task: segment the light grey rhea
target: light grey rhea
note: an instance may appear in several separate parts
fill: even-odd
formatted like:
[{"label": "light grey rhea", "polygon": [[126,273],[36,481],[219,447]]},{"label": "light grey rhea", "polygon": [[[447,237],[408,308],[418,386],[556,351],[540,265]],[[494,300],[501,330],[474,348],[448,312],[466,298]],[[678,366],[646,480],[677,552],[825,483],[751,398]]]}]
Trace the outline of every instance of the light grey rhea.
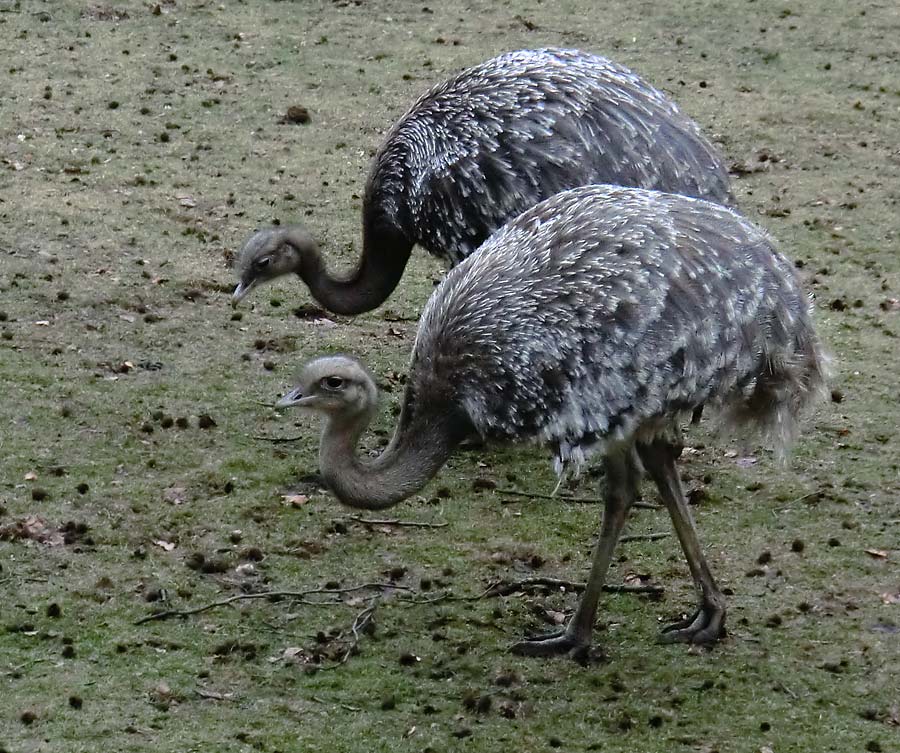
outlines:
[{"label": "light grey rhea", "polygon": [[303,367],[297,387],[277,404],[315,409],[325,415],[319,461],[325,482],[344,504],[362,508],[386,508],[413,494],[437,473],[459,441],[475,431],[487,440],[536,441],[552,449],[560,473],[566,464],[580,465],[591,451],[601,451],[605,468],[604,516],[587,587],[572,619],[560,634],[517,644],[517,651],[538,655],[584,650],[589,644],[602,583],[644,469],[655,483],[673,522],[700,597],[696,614],[666,630],[665,639],[711,643],[724,632],[725,602],[704,558],[676,468],[680,420],[700,406],[719,409],[724,424],[745,434],[756,428],[781,451],[794,438],[801,411],[824,391],[826,362],[811,319],[811,306],[794,269],[763,231],[723,206],[671,194],[609,186],[589,186],[563,192],[533,207],[500,229],[476,253],[452,270],[428,301],[418,328],[399,424],[388,447],[373,461],[357,457],[357,443],[373,414],[377,391],[367,370],[349,356],[322,356]]},{"label": "light grey rhea", "polygon": [[670,99],[626,68],[607,59],[576,50],[542,49],[510,52],[460,72],[423,94],[389,131],[376,154],[365,186],[362,211],[362,254],[352,271],[341,277],[329,271],[313,235],[301,225],[264,228],[248,237],[234,265],[240,280],[231,299],[236,304],[257,284],[296,272],[322,307],[339,314],[353,315],[373,309],[385,301],[398,284],[416,243],[451,266],[466,258],[502,224],[538,202],[571,187],[603,183],[661,190],[732,204],[726,167],[720,154]]}]

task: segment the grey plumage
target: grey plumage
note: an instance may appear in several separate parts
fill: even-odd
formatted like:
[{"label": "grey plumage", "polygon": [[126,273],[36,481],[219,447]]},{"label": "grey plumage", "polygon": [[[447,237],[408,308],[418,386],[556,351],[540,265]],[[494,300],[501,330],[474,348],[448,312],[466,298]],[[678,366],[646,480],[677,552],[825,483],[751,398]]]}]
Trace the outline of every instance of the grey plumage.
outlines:
[{"label": "grey plumage", "polygon": [[[575,50],[543,49],[509,52],[461,72],[423,94],[388,132],[376,155],[366,184],[363,207],[363,255],[355,274],[330,286],[318,278],[328,276],[321,261],[304,265],[302,258],[319,252],[303,238],[295,258],[284,264],[268,262],[283,246],[292,246],[292,227],[259,230],[245,244],[236,264],[241,280],[234,297],[239,300],[255,282],[296,270],[325,307],[342,313],[359,313],[381,304],[395,287],[415,243],[452,266],[468,256],[504,222],[562,190],[586,184],[605,183],[667,191],[732,204],[725,162],[692,120],[682,114],[675,104],[628,69],[605,58]],[[260,259],[267,259],[265,268],[253,268]]]},{"label": "grey plumage", "polygon": [[776,251],[768,235],[726,207],[674,195],[594,185],[560,193],[519,216],[492,236],[473,257],[452,271],[423,311],[410,378],[422,394],[451,382],[476,430],[488,438],[528,438],[554,445],[560,463],[583,462],[585,451],[665,428],[676,416],[704,404],[721,405],[730,424],[754,424],[783,449],[795,434],[797,415],[823,384],[821,356],[810,318],[809,305],[791,263]]},{"label": "grey plumage", "polygon": [[459,441],[474,430],[489,440],[541,442],[552,449],[560,472],[567,463],[581,464],[590,452],[603,451],[607,482],[603,526],[587,590],[569,626],[557,636],[518,644],[523,654],[550,654],[587,647],[602,582],[644,468],[655,482],[671,516],[701,596],[697,614],[671,628],[668,639],[709,643],[724,631],[725,602],[706,564],[677,474],[679,419],[700,406],[718,407],[730,426],[760,430],[782,450],[795,435],[800,412],[824,392],[826,360],[811,319],[811,305],[792,266],[764,232],[731,210],[706,201],[652,191],[611,186],[588,186],[565,191],[533,207],[502,227],[474,254],[453,269],[428,301],[419,325],[401,415],[391,443],[377,459],[366,463],[355,456],[358,439],[371,417],[375,391],[370,375],[352,359],[337,356],[314,360],[302,370],[298,387],[279,404],[315,408],[328,416],[319,454],[323,475],[337,496],[352,507],[387,507],[415,493],[438,471]]}]

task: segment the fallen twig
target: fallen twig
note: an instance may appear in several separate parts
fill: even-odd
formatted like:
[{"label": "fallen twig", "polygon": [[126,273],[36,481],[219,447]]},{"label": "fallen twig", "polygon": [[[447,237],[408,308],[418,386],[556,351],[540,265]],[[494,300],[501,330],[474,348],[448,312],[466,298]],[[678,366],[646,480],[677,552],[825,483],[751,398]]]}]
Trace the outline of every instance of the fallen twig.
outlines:
[{"label": "fallen twig", "polygon": [[409,521],[390,519],[373,519],[365,518],[355,515],[349,515],[345,519],[365,525],[380,525],[404,527],[439,528],[447,527],[449,523],[436,523]]},{"label": "fallen twig", "polygon": [[274,443],[288,443],[298,441],[304,438],[305,435],[300,435],[293,437],[282,437],[258,435],[251,435],[251,438],[255,440],[266,441]]},{"label": "fallen twig", "polygon": [[[350,711],[357,712],[363,710],[359,707],[353,706],[348,704],[340,703],[339,702],[338,706],[343,709]],[[336,705],[331,702],[329,702],[317,696],[311,696],[310,699],[317,703],[332,705]]]},{"label": "fallen twig", "polygon": [[230,701],[234,699],[228,695],[206,690],[200,688],[196,688],[195,691],[199,697],[210,700],[223,701]]},{"label": "fallen twig", "polygon": [[334,669],[346,663],[352,654],[357,649],[360,639],[360,633],[366,629],[372,622],[374,614],[380,600],[376,598],[374,602],[361,611],[356,617],[351,627],[352,640],[341,658],[333,664],[318,668],[321,670],[327,670]]},{"label": "fallen twig", "polygon": [[[517,581],[499,581],[489,586],[478,598],[493,596],[502,596],[532,590],[538,588],[556,588],[569,590],[578,593],[585,589],[585,583],[564,580],[546,577],[533,577]],[[654,585],[616,585],[604,584],[603,591],[614,593],[661,594],[665,591],[662,586]]]},{"label": "fallen twig", "polygon": [[202,613],[219,607],[246,600],[274,598],[285,598],[295,600],[310,606],[332,606],[338,602],[309,600],[307,597],[317,594],[341,594],[364,590],[397,590],[412,591],[410,588],[392,583],[368,583],[357,586],[331,589],[310,589],[303,591],[269,591],[247,594],[240,594],[212,602],[196,607],[180,610],[175,609],[158,612],[146,616],[135,621],[134,625],[140,625],[148,622],[165,620],[175,617],[184,617]]},{"label": "fallen twig", "polygon": [[[555,501],[560,501],[583,504],[600,504],[602,500],[595,498],[577,497],[573,496],[544,494],[528,492],[502,488],[496,488],[496,494],[503,496],[515,496],[530,499],[535,499]],[[659,506],[650,503],[646,503],[637,501],[631,505],[636,508],[658,510]]]},{"label": "fallen twig", "polygon": [[[416,605],[432,604],[444,601],[477,601],[485,598],[508,595],[519,592],[523,592],[540,588],[557,588],[564,589],[577,593],[581,592],[587,587],[584,583],[539,576],[516,581],[501,580],[490,584],[478,594],[473,596],[460,596],[447,592],[425,599],[413,599],[403,598],[397,599],[402,603]],[[664,593],[664,587],[657,585],[611,585],[606,584],[601,588],[607,593],[629,593],[653,595],[657,596]]]},{"label": "fallen twig", "polygon": [[620,536],[619,542],[648,541],[656,540],[668,537],[670,534],[667,532],[657,532],[659,533],[636,534]]}]

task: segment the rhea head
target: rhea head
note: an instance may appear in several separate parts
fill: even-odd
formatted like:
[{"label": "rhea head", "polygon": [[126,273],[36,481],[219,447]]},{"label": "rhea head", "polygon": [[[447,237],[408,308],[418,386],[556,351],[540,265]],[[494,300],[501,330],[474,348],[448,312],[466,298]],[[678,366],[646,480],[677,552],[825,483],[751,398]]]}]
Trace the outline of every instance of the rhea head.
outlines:
[{"label": "rhea head", "polygon": [[232,306],[236,305],[257,285],[290,273],[299,273],[305,256],[317,249],[317,245],[307,230],[298,224],[290,226],[279,226],[258,230],[250,236],[241,249],[234,267],[240,279],[232,294]]}]

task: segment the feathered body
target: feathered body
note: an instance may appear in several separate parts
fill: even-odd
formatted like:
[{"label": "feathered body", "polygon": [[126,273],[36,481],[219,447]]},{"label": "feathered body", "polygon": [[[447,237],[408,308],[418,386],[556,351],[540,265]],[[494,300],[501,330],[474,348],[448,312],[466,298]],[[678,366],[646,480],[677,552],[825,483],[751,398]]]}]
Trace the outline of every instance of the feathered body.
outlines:
[{"label": "feathered body", "polygon": [[579,605],[564,631],[515,645],[518,652],[537,655],[584,651],[588,648],[602,585],[629,510],[636,497],[642,470],[652,477],[669,512],[701,599],[695,614],[665,629],[664,639],[708,643],[724,634],[726,603],[704,557],[677,470],[679,417],[704,405],[719,406],[735,427],[763,429],[781,448],[793,437],[801,410],[824,391],[825,359],[795,270],[762,231],[727,208],[698,199],[632,188],[598,185],[567,190],[536,205],[499,229],[478,251],[453,269],[428,301],[419,325],[399,423],[389,446],[374,460],[359,460],[358,440],[373,415],[376,390],[371,376],[352,358],[333,356],[313,360],[302,370],[298,387],[277,404],[319,410],[327,417],[319,452],[323,476],[336,495],[349,506],[384,508],[412,495],[437,473],[461,439],[475,430],[488,439],[544,442],[552,448],[560,468],[583,462],[588,451],[603,450],[606,487],[604,514],[591,572]]},{"label": "feathered body", "polygon": [[396,287],[414,245],[418,244],[451,266],[470,255],[497,228],[530,207],[562,190],[588,184],[604,183],[667,191],[727,204],[733,203],[725,162],[695,124],[664,95],[628,69],[604,58],[576,50],[542,49],[506,53],[461,72],[423,94],[389,131],[374,159],[365,187],[363,206],[363,251],[356,270],[344,279],[330,276],[311,236],[298,225],[260,230],[247,240],[236,263],[241,279],[233,298],[238,302],[256,283],[295,271],[309,286],[314,297],[329,310],[352,315],[379,306]]},{"label": "feathered body", "polygon": [[703,137],[698,126],[667,97],[626,68],[602,57],[567,48],[511,51],[463,71],[423,94],[390,130],[375,157],[365,193],[364,212],[396,226],[405,236],[452,265],[467,257],[502,224],[542,200],[572,187],[602,183],[667,191],[727,204],[732,202],[726,166],[714,147]]},{"label": "feathered body", "polygon": [[582,462],[586,452],[612,442],[670,430],[680,414],[705,404],[720,405],[737,424],[755,423],[782,447],[793,437],[800,409],[823,388],[822,356],[810,317],[810,302],[801,289],[794,266],[776,250],[767,234],[726,207],[681,196],[612,186],[589,186],[563,192],[527,211],[500,229],[471,257],[451,271],[424,308],[411,364],[409,407],[417,413],[416,396],[440,394],[459,404],[477,432],[491,439],[531,439],[552,445],[561,463]]}]

